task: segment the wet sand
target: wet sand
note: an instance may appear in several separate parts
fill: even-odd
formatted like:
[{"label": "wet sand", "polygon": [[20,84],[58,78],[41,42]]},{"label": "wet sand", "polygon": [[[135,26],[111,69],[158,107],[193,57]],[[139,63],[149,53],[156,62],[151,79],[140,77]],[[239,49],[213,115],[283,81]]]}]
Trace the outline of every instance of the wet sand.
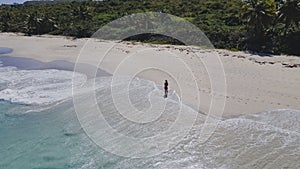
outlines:
[{"label": "wet sand", "polygon": [[[273,109],[300,109],[300,57],[292,56],[272,56],[259,54],[257,55],[244,52],[234,52],[216,49],[206,50],[194,47],[190,47],[166,45],[157,45],[123,42],[104,41],[93,39],[75,39],[58,36],[34,36],[30,37],[11,33],[0,33],[0,47],[12,48],[14,52],[4,55],[9,56],[29,58],[45,62],[51,62],[59,60],[75,63],[80,53],[81,55],[81,62],[85,64],[90,64],[106,71],[111,74],[115,74],[117,69],[124,59],[129,58],[137,58],[128,62],[132,67],[128,66],[124,68],[125,72],[129,72],[141,65],[159,64],[164,65],[180,78],[186,83],[180,85],[176,84],[176,80],[160,70],[156,69],[149,69],[139,72],[136,76],[155,81],[158,85],[162,85],[165,79],[169,80],[170,87],[180,93],[184,90],[185,98],[184,103],[194,107],[199,103],[201,111],[205,113],[209,112],[212,95],[219,99],[226,98],[226,102],[223,116],[233,116],[243,114],[250,114]],[[224,69],[226,80],[226,93],[215,91],[213,93],[211,88],[212,84],[204,64],[198,61],[207,59],[218,54]],[[190,72],[185,71],[177,64],[167,59],[150,59],[156,56],[168,56],[184,60],[194,72],[199,86],[200,101],[196,99],[195,92],[191,86],[193,82],[185,80],[189,75]],[[114,46],[107,54],[107,48]],[[103,59],[101,63],[98,62]],[[105,57],[102,56],[106,53]]]}]

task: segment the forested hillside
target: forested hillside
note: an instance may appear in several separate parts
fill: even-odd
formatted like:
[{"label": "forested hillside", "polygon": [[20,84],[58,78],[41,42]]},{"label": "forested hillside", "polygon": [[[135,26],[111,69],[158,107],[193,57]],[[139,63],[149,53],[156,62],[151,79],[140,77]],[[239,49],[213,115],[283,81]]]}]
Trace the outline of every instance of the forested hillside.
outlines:
[{"label": "forested hillside", "polygon": [[[250,50],[259,52],[274,53],[282,53],[300,55],[300,5],[299,0],[248,0],[244,1],[238,0],[115,0],[97,1],[69,2],[33,2],[16,5],[0,5],[0,31],[5,32],[22,32],[28,35],[45,34],[64,35],[78,37],[89,37],[102,26],[116,19],[133,13],[148,12],[159,12],[168,13],[186,19],[201,29],[208,37],[212,42],[216,48],[222,48],[234,50]],[[134,40],[161,43],[167,43],[171,40],[163,36],[153,35],[146,35],[136,36]],[[173,40],[171,43],[181,43]]]}]

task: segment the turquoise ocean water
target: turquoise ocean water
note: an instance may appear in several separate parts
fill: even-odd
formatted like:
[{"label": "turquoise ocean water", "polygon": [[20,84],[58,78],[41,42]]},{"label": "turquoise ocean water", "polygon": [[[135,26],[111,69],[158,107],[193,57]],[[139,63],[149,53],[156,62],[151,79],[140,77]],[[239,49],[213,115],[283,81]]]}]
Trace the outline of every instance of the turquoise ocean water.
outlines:
[{"label": "turquoise ocean water", "polygon": [[[71,76],[73,72],[52,69],[38,70],[23,70],[16,67],[0,64],[0,169],[66,168],[84,169],[109,168],[237,168],[300,168],[300,111],[283,109],[267,111],[255,114],[222,119],[213,135],[205,143],[198,143],[199,135],[202,127],[200,122],[195,125],[188,134],[174,147],[167,151],[152,157],[136,159],[121,157],[108,152],[98,146],[86,135],[79,122],[75,112],[71,95]],[[176,120],[176,110],[178,106],[175,99],[170,103],[165,116],[161,116],[162,120],[157,120],[154,124],[139,126],[128,122],[117,115],[110,96],[109,89],[110,77],[100,77],[97,81],[101,84],[97,93],[97,99],[102,106],[106,117],[113,127],[124,133],[128,133],[136,137],[143,137],[154,132],[165,129],[166,121]],[[149,107],[149,102],[143,97],[154,90],[159,90],[152,82],[144,80],[136,80],[131,100],[139,108]],[[206,115],[201,115],[199,121],[204,119]],[[149,132],[136,132],[142,130]],[[83,78],[79,73],[78,77]]]}]

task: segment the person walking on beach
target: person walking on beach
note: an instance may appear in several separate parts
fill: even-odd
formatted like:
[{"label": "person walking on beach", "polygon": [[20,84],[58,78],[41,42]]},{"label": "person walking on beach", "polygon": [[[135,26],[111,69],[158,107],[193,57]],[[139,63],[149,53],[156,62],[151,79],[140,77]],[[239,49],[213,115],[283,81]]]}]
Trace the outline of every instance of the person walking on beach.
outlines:
[{"label": "person walking on beach", "polygon": [[164,87],[165,93],[164,97],[167,98],[168,94],[168,82],[169,81],[165,80]]}]

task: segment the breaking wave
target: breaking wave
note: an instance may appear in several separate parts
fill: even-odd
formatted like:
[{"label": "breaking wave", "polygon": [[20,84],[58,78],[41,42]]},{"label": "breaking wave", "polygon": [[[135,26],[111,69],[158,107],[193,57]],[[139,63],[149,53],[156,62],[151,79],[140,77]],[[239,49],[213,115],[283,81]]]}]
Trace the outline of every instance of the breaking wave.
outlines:
[{"label": "breaking wave", "polygon": [[[222,119],[213,135],[204,143],[199,142],[200,133],[206,116],[200,114],[195,124],[188,134],[175,147],[163,153],[149,158],[135,159],[120,157],[105,151],[94,144],[84,132],[77,119],[72,100],[72,82],[73,72],[53,69],[39,70],[20,70],[14,67],[2,67],[0,69],[0,122],[0,146],[1,150],[0,157],[0,168],[113,168],[296,168],[300,168],[300,114],[300,110],[277,110],[267,111],[255,114]],[[96,81],[96,93],[99,105],[105,108],[103,113],[110,124],[120,132],[135,137],[147,137],[159,131],[164,130],[175,120],[177,115],[176,111],[180,108],[180,100],[174,91],[172,92],[168,103],[169,108],[152,125],[137,125],[127,121],[116,114],[113,105],[109,90],[110,88],[111,77],[98,77]],[[150,81],[139,79],[134,79],[128,92],[132,92],[130,99],[139,111],[151,107],[150,101],[151,97],[162,97],[163,90]],[[87,86],[94,81],[88,81],[85,75],[78,73],[73,74],[83,81]],[[48,109],[36,110],[36,105],[52,105]],[[122,76],[118,81],[120,92],[122,89]],[[33,112],[24,114],[24,109],[34,109]],[[85,104],[83,98],[81,104]],[[90,87],[85,87],[87,91]],[[84,85],[80,83],[76,85]]]}]

